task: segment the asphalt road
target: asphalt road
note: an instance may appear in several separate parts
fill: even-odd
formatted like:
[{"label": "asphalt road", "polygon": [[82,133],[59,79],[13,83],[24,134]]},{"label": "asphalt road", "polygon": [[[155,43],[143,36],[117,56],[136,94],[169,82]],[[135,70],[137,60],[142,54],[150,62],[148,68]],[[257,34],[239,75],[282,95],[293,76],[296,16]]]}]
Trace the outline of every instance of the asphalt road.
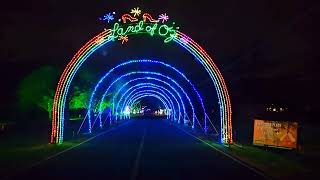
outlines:
[{"label": "asphalt road", "polygon": [[167,180],[177,180],[194,179],[198,180],[222,178],[227,179],[235,178],[240,179],[262,179],[262,177],[251,170],[219,152],[174,126],[162,120],[133,120],[101,135],[77,147],[41,163],[16,177],[13,179],[100,179],[145,179],[152,180],[156,179]]}]

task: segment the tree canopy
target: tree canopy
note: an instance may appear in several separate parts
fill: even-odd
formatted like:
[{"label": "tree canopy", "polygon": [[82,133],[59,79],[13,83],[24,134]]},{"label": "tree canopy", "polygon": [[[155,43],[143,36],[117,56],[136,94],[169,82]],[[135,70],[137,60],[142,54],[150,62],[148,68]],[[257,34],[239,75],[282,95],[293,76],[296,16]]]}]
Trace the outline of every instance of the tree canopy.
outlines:
[{"label": "tree canopy", "polygon": [[[19,110],[27,111],[36,107],[47,112],[51,120],[51,114],[55,89],[60,75],[60,71],[58,68],[51,66],[43,66],[33,71],[28,75],[21,81],[18,87],[17,94],[17,102]],[[69,103],[69,109],[73,110],[82,109],[87,109],[92,89],[92,83],[97,81],[95,75],[91,70],[80,70],[75,80],[69,91],[68,101],[65,103]],[[110,106],[110,102],[103,102],[102,106],[104,110],[105,109]],[[96,110],[96,107],[93,108]]]},{"label": "tree canopy", "polygon": [[30,109],[33,107],[37,107],[48,112],[51,111],[52,106],[55,87],[60,73],[58,69],[54,67],[50,66],[43,66],[33,71],[23,79],[20,83],[18,87],[17,93],[18,109],[25,111]]}]

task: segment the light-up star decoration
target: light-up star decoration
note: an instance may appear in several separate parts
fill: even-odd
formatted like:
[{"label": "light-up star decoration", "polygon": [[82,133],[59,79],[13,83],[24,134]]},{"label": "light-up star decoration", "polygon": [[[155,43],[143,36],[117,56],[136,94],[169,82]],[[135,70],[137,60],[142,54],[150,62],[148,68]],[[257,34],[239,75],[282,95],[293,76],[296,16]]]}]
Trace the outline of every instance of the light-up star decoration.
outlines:
[{"label": "light-up star decoration", "polygon": [[114,20],[114,16],[115,12],[114,11],[111,15],[111,13],[105,14],[102,18],[98,18],[103,21],[107,21],[109,24],[111,20],[112,22]]},{"label": "light-up star decoration", "polygon": [[158,20],[161,20],[162,22],[163,23],[169,20],[169,16],[168,15],[167,16],[165,12],[164,14],[160,14]]},{"label": "light-up star decoration", "polygon": [[124,44],[124,42],[128,42],[128,36],[127,35],[121,36],[123,35],[119,36],[118,40],[123,42],[120,43]]},{"label": "light-up star decoration", "polygon": [[139,7],[131,9],[131,12],[129,12],[135,16],[133,17],[139,16],[141,13],[141,9],[140,11]]}]

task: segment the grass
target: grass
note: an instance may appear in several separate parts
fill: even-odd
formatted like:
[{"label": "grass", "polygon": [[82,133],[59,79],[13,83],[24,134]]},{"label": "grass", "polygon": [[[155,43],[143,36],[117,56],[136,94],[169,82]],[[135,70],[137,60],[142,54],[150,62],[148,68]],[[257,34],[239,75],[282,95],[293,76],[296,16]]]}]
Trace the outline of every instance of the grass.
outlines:
[{"label": "grass", "polygon": [[249,165],[254,167],[259,170],[272,177],[278,179],[286,179],[295,177],[297,175],[301,175],[307,173],[311,171],[311,169],[306,168],[301,162],[294,158],[291,158],[288,156],[268,151],[258,147],[247,145],[240,145],[236,144],[228,146],[223,145],[215,143],[211,141],[206,140],[206,142],[219,149],[233,156]]},{"label": "grass", "polygon": [[82,142],[85,139],[77,139],[79,140],[67,141],[60,145],[50,144],[35,144],[26,146],[14,147],[2,147],[0,150],[0,160],[1,158],[0,164],[1,170],[0,177],[9,177],[14,174],[27,168],[32,167],[32,165],[46,159],[51,156],[76,145]]},{"label": "grass", "polygon": [[234,143],[233,145],[226,145],[214,142],[211,136],[204,135],[202,132],[191,131],[189,128],[178,126],[177,127],[195,136],[200,140],[209,145],[219,150],[224,152],[246,164],[249,166],[254,168],[266,175],[268,177],[275,179],[297,179],[297,177],[312,177],[316,175],[318,165],[314,164],[320,161],[320,160],[315,160],[316,157],[319,157],[319,153],[314,150],[310,151],[311,148],[305,148],[311,152],[298,152],[293,150],[279,149],[264,149],[264,147],[260,147],[251,145],[242,145]]}]

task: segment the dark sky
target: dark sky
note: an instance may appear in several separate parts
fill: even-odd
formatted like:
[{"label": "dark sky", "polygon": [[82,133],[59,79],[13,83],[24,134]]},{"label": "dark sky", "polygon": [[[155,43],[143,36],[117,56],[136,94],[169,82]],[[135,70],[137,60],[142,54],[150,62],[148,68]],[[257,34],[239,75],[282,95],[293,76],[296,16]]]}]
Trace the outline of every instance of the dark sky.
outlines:
[{"label": "dark sky", "polygon": [[[1,3],[1,23],[0,36],[1,42],[0,49],[1,73],[5,87],[1,91],[1,98],[5,98],[7,93],[12,95],[17,81],[34,68],[44,64],[56,65],[62,68],[66,65],[75,52],[88,40],[103,29],[103,25],[97,18],[108,11],[128,11],[132,8],[138,6],[142,9],[157,14],[165,12],[180,26],[180,30],[187,34],[205,48],[208,53],[212,56],[225,77],[233,98],[238,99],[255,94],[251,99],[258,99],[259,103],[270,100],[269,96],[284,103],[293,98],[305,104],[317,104],[312,98],[319,90],[316,85],[319,80],[317,61],[319,58],[317,45],[319,36],[319,3],[315,1],[291,0],[227,0],[205,1],[201,0],[193,1],[129,1],[112,1],[108,0],[100,1],[84,0],[70,1],[42,0],[16,1],[12,0]],[[200,87],[208,81],[205,79],[201,82],[196,82]]]}]

